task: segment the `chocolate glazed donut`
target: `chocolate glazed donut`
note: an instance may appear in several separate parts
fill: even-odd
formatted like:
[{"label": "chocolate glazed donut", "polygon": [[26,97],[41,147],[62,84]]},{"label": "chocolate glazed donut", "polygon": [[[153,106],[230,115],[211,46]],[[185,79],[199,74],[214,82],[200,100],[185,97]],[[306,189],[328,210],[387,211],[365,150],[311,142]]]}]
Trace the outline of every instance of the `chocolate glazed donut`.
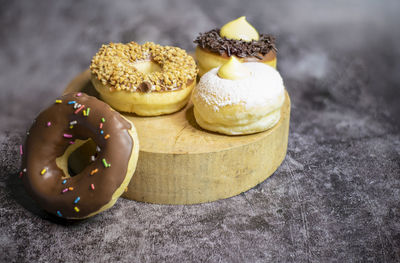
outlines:
[{"label": "chocolate glazed donut", "polygon": [[[139,148],[137,134],[133,124],[100,100],[82,93],[71,93],[63,96],[39,115],[30,129],[25,143],[22,164],[24,185],[27,190],[43,209],[60,217],[72,219],[80,219],[92,216],[111,207],[126,188],[135,170]],[[73,177],[68,171],[68,158],[71,152],[86,142],[94,143],[95,152],[86,167]]]}]

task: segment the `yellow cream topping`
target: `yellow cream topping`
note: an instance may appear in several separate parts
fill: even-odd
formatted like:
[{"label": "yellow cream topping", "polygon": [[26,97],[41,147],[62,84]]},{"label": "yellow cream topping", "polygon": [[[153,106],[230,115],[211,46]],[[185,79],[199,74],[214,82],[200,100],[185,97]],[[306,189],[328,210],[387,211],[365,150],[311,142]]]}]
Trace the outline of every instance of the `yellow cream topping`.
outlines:
[{"label": "yellow cream topping", "polygon": [[234,80],[246,78],[250,76],[251,74],[249,69],[243,65],[242,64],[235,56],[231,56],[229,60],[219,68],[218,73],[217,73],[220,78],[228,79],[230,80]]},{"label": "yellow cream topping", "polygon": [[222,27],[220,31],[220,35],[229,39],[233,39],[246,41],[249,42],[253,40],[259,40],[259,35],[257,31],[252,25],[248,23],[245,16],[241,16],[243,17],[240,17],[235,20],[229,22]]}]

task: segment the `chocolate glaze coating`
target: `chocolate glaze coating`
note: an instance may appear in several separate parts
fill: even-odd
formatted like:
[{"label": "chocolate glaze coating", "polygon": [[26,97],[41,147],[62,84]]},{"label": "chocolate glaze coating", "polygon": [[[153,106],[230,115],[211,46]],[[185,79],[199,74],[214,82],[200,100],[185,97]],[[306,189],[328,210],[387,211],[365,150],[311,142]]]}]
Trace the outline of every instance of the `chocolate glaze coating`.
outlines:
[{"label": "chocolate glaze coating", "polygon": [[[117,112],[111,109],[108,105],[94,97],[83,94],[72,93],[61,96],[62,103],[55,103],[41,113],[39,115],[30,129],[25,142],[22,169],[26,169],[26,175],[22,177],[27,190],[43,209],[53,214],[67,218],[83,218],[97,211],[110,201],[114,192],[120,187],[126,175],[131,154],[135,143],[128,132],[132,125]],[[56,158],[62,156],[72,141],[76,139],[87,140],[90,137],[100,148],[95,161],[91,163],[78,174],[72,177],[66,174],[56,165]],[[68,104],[69,101],[74,101],[90,109],[89,116],[83,116],[83,109],[75,114],[74,104]],[[100,133],[100,124],[103,117],[105,121],[102,128],[104,134]],[[103,157],[111,166],[106,168],[102,162]],[[69,129],[70,121],[77,121],[73,128]],[[90,172],[97,168],[97,173],[90,176]],[[65,138],[63,134],[70,134],[73,138]],[[73,191],[62,191],[69,187],[73,187]],[[107,134],[111,135],[108,139],[104,138]],[[42,169],[46,169],[45,173],[41,174]],[[79,197],[78,203],[73,202]],[[68,180],[64,185],[63,179]],[[78,206],[79,212],[74,209]],[[91,188],[92,183],[95,189]],[[48,127],[48,122],[52,123]]]}]

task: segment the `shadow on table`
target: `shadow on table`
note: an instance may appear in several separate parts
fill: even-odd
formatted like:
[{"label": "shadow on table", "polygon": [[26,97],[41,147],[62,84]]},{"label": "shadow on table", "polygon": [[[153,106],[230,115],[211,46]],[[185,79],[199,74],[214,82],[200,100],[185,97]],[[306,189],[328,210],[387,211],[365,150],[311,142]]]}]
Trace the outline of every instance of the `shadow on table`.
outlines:
[{"label": "shadow on table", "polygon": [[10,174],[6,181],[6,188],[8,192],[7,194],[19,204],[24,208],[31,212],[35,216],[37,216],[45,220],[47,220],[57,224],[64,225],[78,224],[84,221],[82,220],[69,220],[62,218],[58,217],[48,213],[39,207],[38,205],[27,192],[24,187],[21,179],[18,174]]}]

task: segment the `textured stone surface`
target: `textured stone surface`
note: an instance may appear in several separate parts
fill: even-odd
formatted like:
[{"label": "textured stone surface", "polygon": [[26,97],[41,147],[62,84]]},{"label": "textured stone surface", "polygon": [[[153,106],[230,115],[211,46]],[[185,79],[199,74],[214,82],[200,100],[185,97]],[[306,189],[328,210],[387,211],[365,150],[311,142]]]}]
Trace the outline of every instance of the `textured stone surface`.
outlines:
[{"label": "textured stone surface", "polygon": [[[106,262],[127,261],[154,262],[327,262],[400,262],[400,102],[400,65],[398,1],[313,1],[284,1],[269,3],[262,1],[105,1],[0,1],[0,262],[55,262],[59,261]],[[278,65],[292,99],[292,112],[288,154],[286,160],[273,176],[253,189],[236,197],[207,204],[186,206],[167,206],[147,204],[120,199],[112,209],[86,221],[70,224],[60,222],[41,211],[27,196],[18,179],[19,160],[18,145],[23,141],[24,132],[38,112],[60,94],[69,80],[88,66],[90,59],[102,43],[113,41],[154,41],[193,50],[192,41],[198,32],[209,30],[243,14],[262,32],[271,32],[278,36]]]}]

